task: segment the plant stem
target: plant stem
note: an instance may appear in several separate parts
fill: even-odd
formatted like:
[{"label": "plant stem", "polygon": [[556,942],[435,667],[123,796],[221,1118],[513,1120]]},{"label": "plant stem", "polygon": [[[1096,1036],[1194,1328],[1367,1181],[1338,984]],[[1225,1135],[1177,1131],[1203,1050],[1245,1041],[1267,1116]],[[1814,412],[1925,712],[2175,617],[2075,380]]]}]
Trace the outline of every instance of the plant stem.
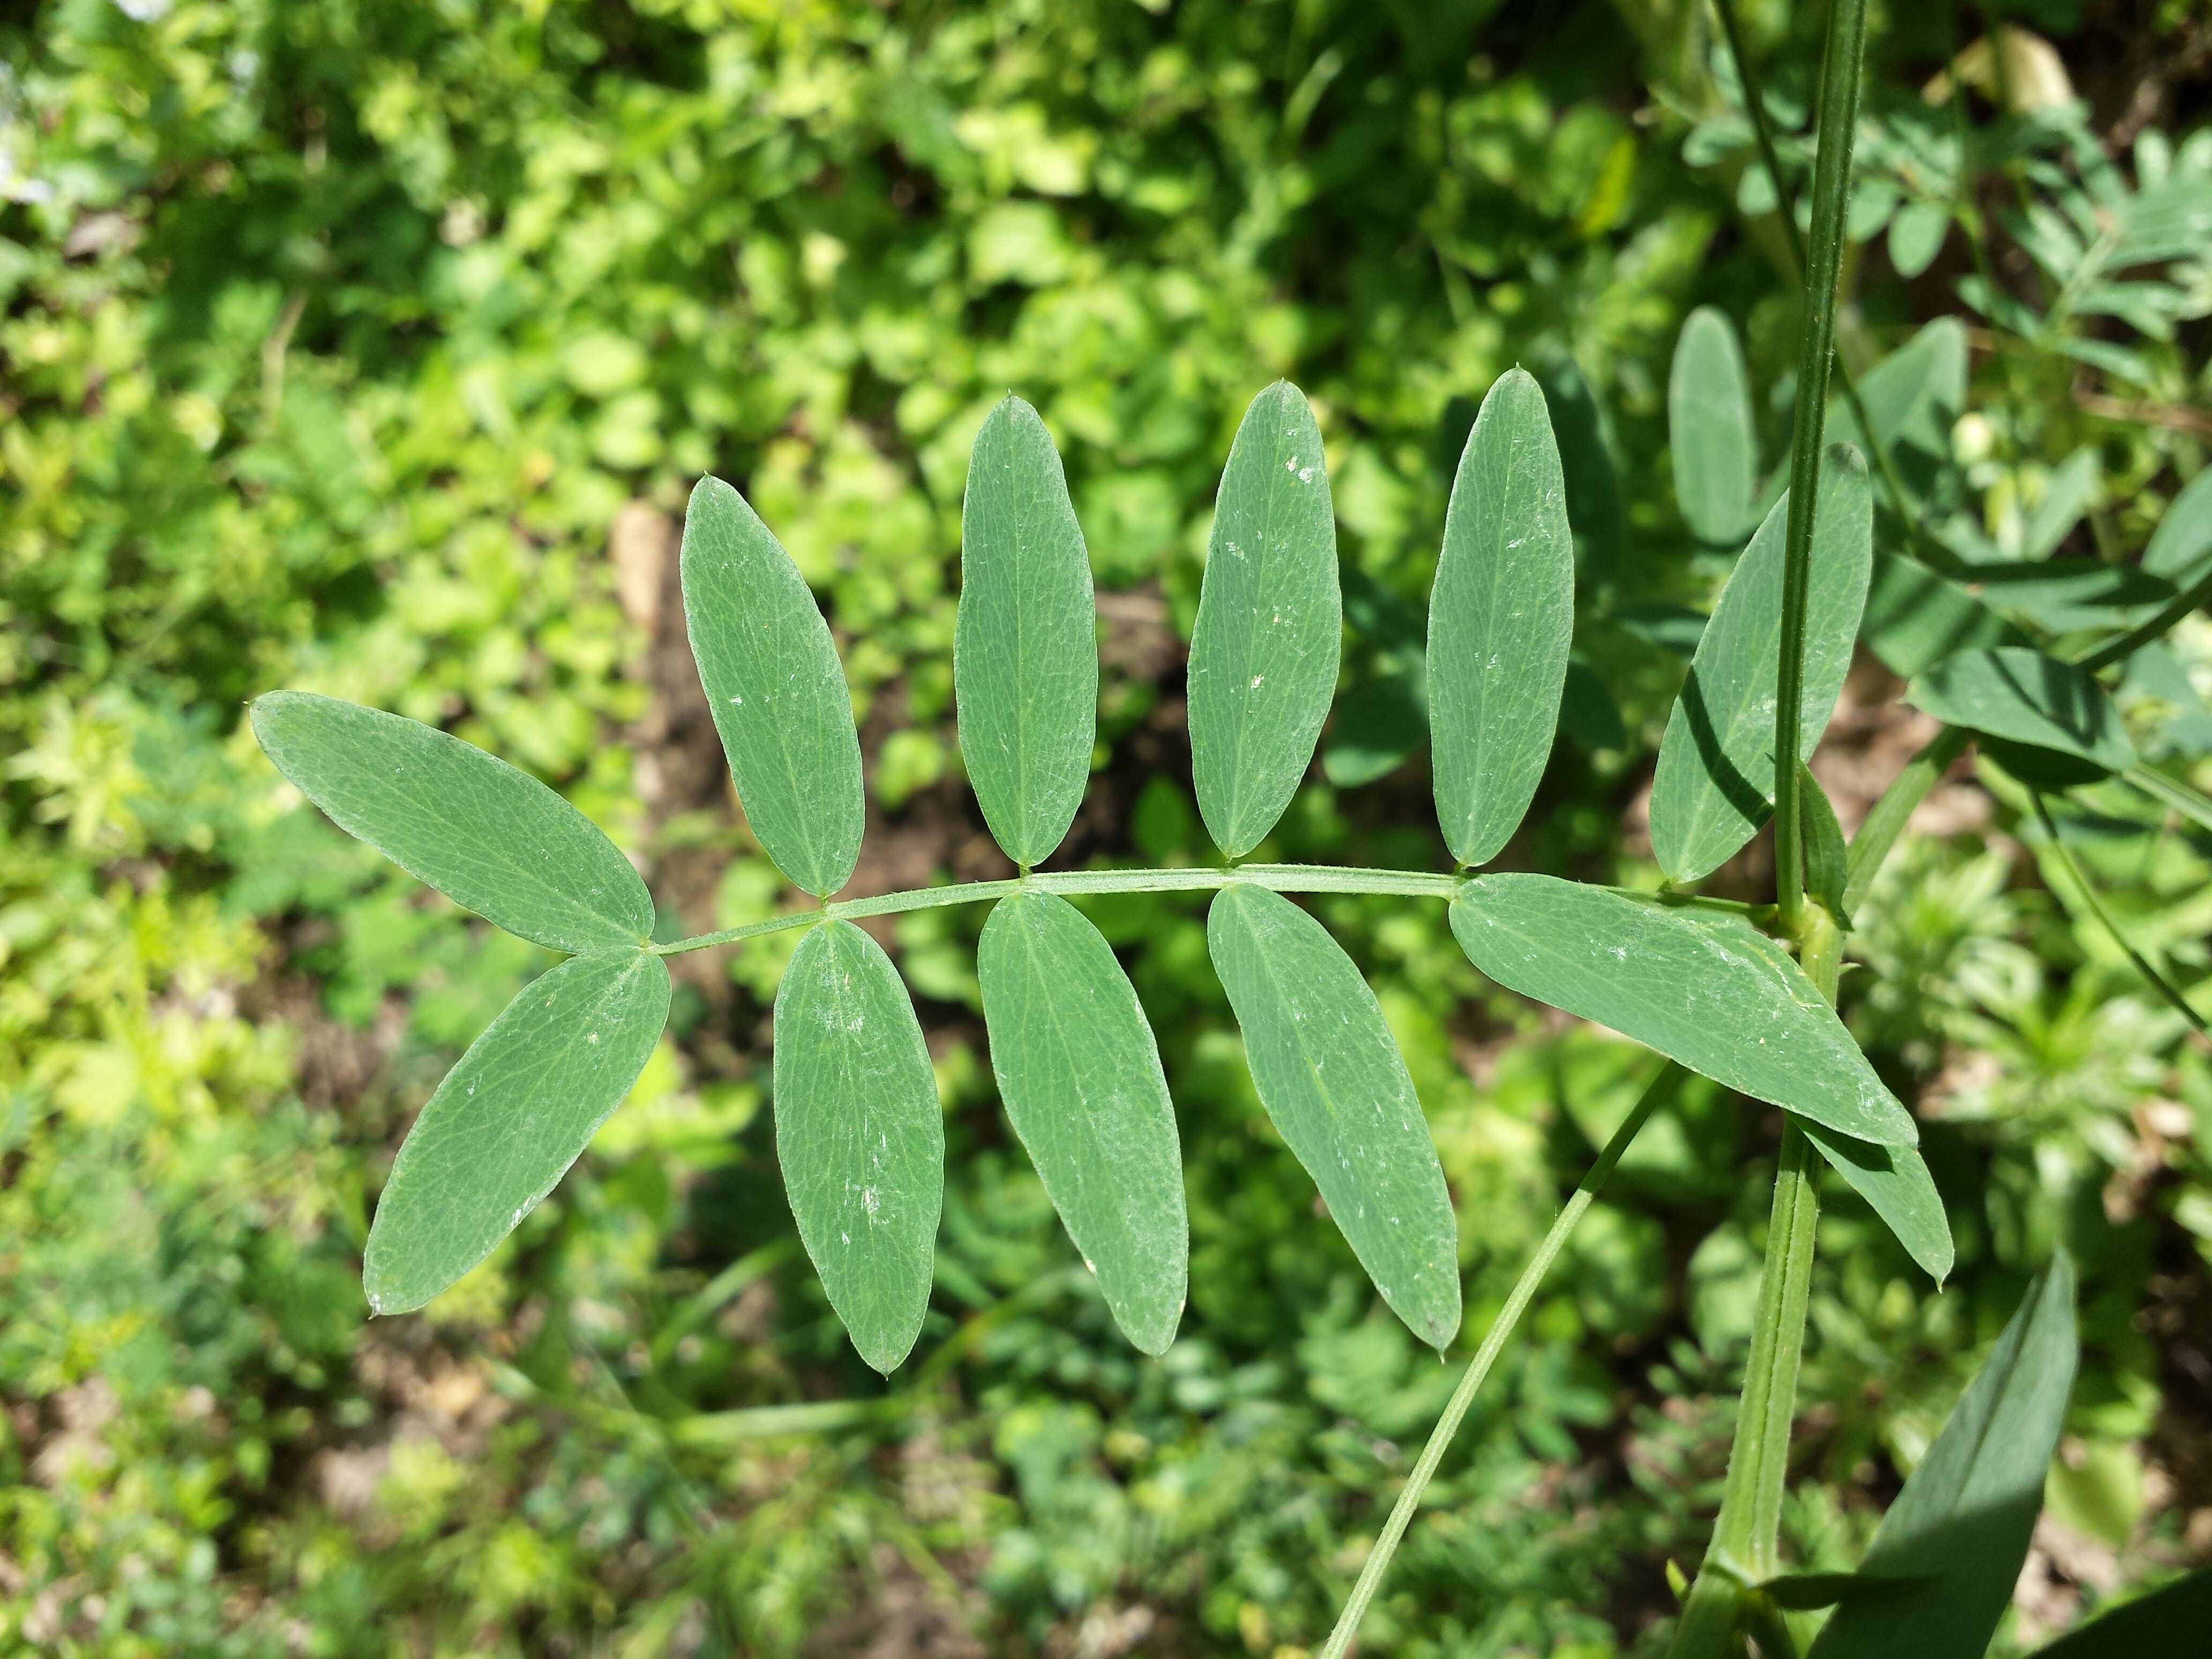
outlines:
[{"label": "plant stem", "polygon": [[1972,733],[1960,727],[1946,726],[1907,763],[1867,814],[1849,846],[1844,908],[1853,915],[1880,868],[1895,846],[1914,811],[1972,739]]},{"label": "plant stem", "polygon": [[2031,790],[2029,797],[2033,811],[2050,843],[2087,908],[2115,945],[2124,954],[2137,973],[2190,1023],[2198,1034],[2212,1041],[2212,1029],[2177,988],[2130,944],[2104,906],[2062,838],[2043,793]]},{"label": "plant stem", "polygon": [[1796,392],[1786,533],[1775,740],[1776,810],[1774,822],[1779,916],[1784,931],[1795,938],[1802,921],[1804,908],[1798,779],[1805,634],[1812,540],[1828,385],[1833,356],[1838,284],[1857,110],[1867,0],[1832,0],[1824,57],[1814,183],[1811,244],[1806,270],[1807,324]]},{"label": "plant stem", "polygon": [[1520,1276],[1447,1404],[1366,1560],[1336,1625],[1318,1659],[1342,1659],[1443,1456],[1480,1386],[1562,1247],[1644,1122],[1685,1074],[1670,1061],[1644,1091],[1582,1180]]},{"label": "plant stem", "polygon": [[2129,767],[2121,775],[2132,786],[2158,803],[2188,817],[2204,829],[2212,830],[2212,801],[2189,786],[2145,766]]},{"label": "plant stem", "polygon": [[2212,602],[2212,570],[2144,622],[2077,659],[2076,665],[2094,672],[2124,660],[2142,647],[2156,641],[2185,617]]},{"label": "plant stem", "polygon": [[[1768,118],[1759,80],[1744,46],[1735,0],[1713,0],[1730,55],[1736,68],[1760,161],[1776,197],[1778,218],[1792,260],[1790,276],[1802,284],[1807,280],[1807,252],[1791,205]],[[1929,544],[1913,511],[1892,455],[1877,434],[1849,365],[1838,357],[1833,368],[1857,428],[1864,437],[1894,513],[1924,562],[1948,569],[1958,562]]]}]

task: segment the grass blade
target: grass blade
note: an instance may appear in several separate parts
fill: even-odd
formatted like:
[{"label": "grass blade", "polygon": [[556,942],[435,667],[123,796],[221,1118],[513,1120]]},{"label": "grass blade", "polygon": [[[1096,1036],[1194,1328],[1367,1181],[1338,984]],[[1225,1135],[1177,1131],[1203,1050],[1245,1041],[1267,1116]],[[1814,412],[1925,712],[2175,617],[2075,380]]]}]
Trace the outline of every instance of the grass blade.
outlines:
[{"label": "grass blade", "polygon": [[1573,628],[1574,556],[1561,464],[1542,392],[1533,378],[1517,368],[1500,378],[1486,397],[1462,453],[1453,488],[1430,609],[1427,690],[1435,797],[1445,840],[1460,864],[1480,866],[1502,849],[1528,810],[1553,749]]},{"label": "grass blade", "polygon": [[[1670,878],[1681,883],[1702,878],[1748,842],[1772,813],[1787,495],[1772,507],[1733,572],[1703,636],[1663,736],[1653,787],[1650,818],[1655,854]],[[1809,754],[1827,724],[1849,666],[1871,574],[1872,501],[1868,474],[1856,450],[1832,448],[1821,470],[1807,610],[1803,690],[1798,730],[1800,752]]]},{"label": "grass blade", "polygon": [[829,629],[804,578],[771,532],[733,488],[708,477],[692,492],[682,538],[681,573],[687,626],[699,672],[749,825],[769,857],[793,884],[818,897],[843,887],[857,860],[866,817],[860,757],[850,696]]},{"label": "grass blade", "polygon": [[1194,782],[1202,817],[1217,845],[1233,860],[1250,851],[1273,829],[1304,775],[1328,711],[1338,674],[1342,628],[1334,517],[1321,437],[1311,408],[1297,388],[1280,380],[1255,397],[1239,428],[1222,479],[1191,644],[1188,696]]},{"label": "grass blade", "polygon": [[945,1133],[933,1072],[912,1004],[889,957],[870,936],[848,921],[830,919],[814,927],[799,945],[779,988],[774,1014],[774,1105],[777,1152],[802,1242],[861,1358],[885,1375],[904,1360],[920,1331],[929,1298],[943,1188]]},{"label": "grass blade", "polygon": [[418,1309],[478,1263],[549,1194],[634,1085],[665,1028],[672,991],[665,963],[648,952],[632,950],[573,957],[528,985],[474,1042],[425,1105],[400,1150],[380,1200],[364,1257],[363,1284],[372,1307],[382,1315]]},{"label": "grass blade", "polygon": [[520,937],[569,953],[634,947],[650,939],[654,915],[651,896],[634,866],[592,822],[538,780],[453,736],[403,717],[313,694],[276,690],[254,700],[251,717],[256,737],[273,763],[337,823],[459,904]]},{"label": "grass blade", "polygon": [[959,740],[970,783],[993,835],[1011,859],[1025,869],[1046,860],[1064,838],[1088,784],[1094,738],[1098,673],[1094,598],[1088,556],[1054,441],[1033,407],[1010,396],[988,416],[975,441],[963,507],[962,575],[954,660]]},{"label": "grass blade", "polygon": [[1700,542],[1717,546],[1737,545],[1752,527],[1758,483],[1757,442],[1748,374],[1735,329],[1724,313],[1710,306],[1692,311],[1680,335],[1671,366],[1668,387],[1669,440],[1677,501],[1684,520]]},{"label": "grass blade", "polygon": [[1209,951],[1243,1033],[1248,1060],[1262,1104],[1291,1151],[1315,1181],[1348,1243],[1389,1304],[1419,1337],[1441,1349],[1455,1335],[1461,1318],[1456,1224],[1443,1172],[1413,1085],[1371,989],[1321,924],[1281,896],[1249,884],[1234,883],[1221,890],[1208,910]]},{"label": "grass blade", "polygon": [[1095,927],[1063,897],[1028,891],[1000,901],[983,927],[976,957],[993,1066],[1009,1119],[1121,1330],[1144,1352],[1163,1353],[1176,1335],[1187,1291],[1188,1230],[1176,1125],[1153,1033],[1113,951]]},{"label": "grass blade", "polygon": [[1887,1145],[1913,1146],[1918,1135],[1911,1116],[1881,1082],[1843,1024],[1795,961],[1773,940],[1734,918],[1685,912],[1541,875],[1504,872],[1468,882],[1449,908],[1452,930],[1470,960],[1486,975],[1515,991],[1620,1031],[1728,1086],[1850,1136]]}]

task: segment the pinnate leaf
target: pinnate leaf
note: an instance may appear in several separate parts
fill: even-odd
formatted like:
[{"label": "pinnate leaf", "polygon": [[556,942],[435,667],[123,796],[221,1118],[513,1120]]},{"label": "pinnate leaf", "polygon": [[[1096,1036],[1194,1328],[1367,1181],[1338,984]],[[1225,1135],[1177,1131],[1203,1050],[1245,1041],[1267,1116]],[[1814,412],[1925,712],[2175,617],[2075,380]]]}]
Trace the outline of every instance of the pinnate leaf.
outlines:
[{"label": "pinnate leaf", "polygon": [[1888,1594],[1847,1596],[1811,1649],[1811,1659],[1951,1659],[1984,1653],[2011,1595],[2027,1549],[2077,1364],[2073,1267],[2063,1250],[2024,1302],[1885,1516],[1858,1571],[1862,1579],[1912,1579]]},{"label": "pinnate leaf", "polygon": [[472,1045],[431,1096],[401,1148],[380,1200],[365,1253],[363,1285],[375,1311],[392,1315],[420,1308],[483,1259],[551,1190],[632,1086],[659,1038],[667,1017],[672,988],[662,957],[635,949],[572,957],[526,987]]},{"label": "pinnate leaf", "polygon": [[1244,1036],[1248,1062],[1262,1105],[1295,1156],[1312,1176],[1345,1238],[1384,1297],[1416,1334],[1441,1349],[1451,1340],[1462,1319],[1455,1223],[1446,1184],[1413,1085],[1373,994],[1357,969],[1319,922],[1279,894],[1252,884],[1234,882],[1219,891],[1208,911],[1209,951]]},{"label": "pinnate leaf", "polygon": [[1486,397],[1459,459],[1429,611],[1427,690],[1435,798],[1445,841],[1461,864],[1480,865],[1495,855],[1516,830],[1534,796],[1552,750],[1573,631],[1574,555],[1560,460],[1542,392],[1533,378],[1517,368],[1500,378]]},{"label": "pinnate leaf", "polygon": [[1906,700],[1944,720],[1987,735],[2070,757],[2113,772],[2132,766],[2136,755],[2109,696],[2089,672],[2026,647],[2002,647],[1961,653],[1934,665],[1910,684]]},{"label": "pinnate leaf", "polygon": [[1098,678],[1094,600],[1088,556],[1053,440],[1034,408],[1010,396],[988,416],[973,447],[963,510],[962,584],[955,640],[955,677],[960,745],[970,782],[991,831],[1008,856],[1024,868],[1042,862],[1058,847],[1079,805],[1091,773]]},{"label": "pinnate leaf", "polygon": [[1222,478],[1190,648],[1188,696],[1194,782],[1202,817],[1216,844],[1232,859],[1249,852],[1276,823],[1304,775],[1329,707],[1338,674],[1342,624],[1334,517],[1321,436],[1311,409],[1298,389],[1280,380],[1255,397],[1240,425]]},{"label": "pinnate leaf", "polygon": [[1890,1145],[1913,1146],[1918,1134],[1911,1117],[1881,1083],[1842,1024],[1791,957],[1772,939],[1731,917],[1686,911],[1540,875],[1511,872],[1475,878],[1463,887],[1450,906],[1452,932],[1477,969],[1511,989],[1632,1037],[1714,1080],[1852,1137]]},{"label": "pinnate leaf", "polygon": [[919,1334],[929,1298],[943,1190],[945,1133],[933,1071],[911,1002],[890,961],[873,939],[850,922],[830,919],[810,929],[792,958],[778,991],[774,1014],[774,1107],[778,1156],[799,1237],[862,1359],[886,1375],[903,1360]]},{"label": "pinnate leaf", "polygon": [[276,767],[339,825],[465,908],[525,939],[569,953],[635,946],[649,939],[655,914],[650,895],[635,869],[592,822],[541,781],[458,738],[403,717],[313,694],[276,690],[254,701],[251,720],[257,738]]},{"label": "pinnate leaf", "polygon": [[1677,341],[1668,385],[1669,439],[1678,505],[1693,535],[1711,545],[1733,545],[1747,532],[1752,524],[1758,471],[1757,444],[1747,371],[1735,328],[1724,313],[1709,306],[1692,311]]},{"label": "pinnate leaf", "polygon": [[1027,891],[1000,901],[982,930],[976,958],[993,1066],[1010,1121],[1121,1328],[1139,1349],[1158,1355],[1174,1339],[1186,1295],[1188,1231],[1176,1121],[1153,1033],[1112,950],[1095,927],[1063,897]]},{"label": "pinnate leaf", "polygon": [[699,672],[749,824],[768,855],[792,882],[811,894],[826,896],[845,885],[857,860],[866,817],[860,755],[849,694],[831,635],[806,582],[780,544],[734,488],[707,477],[693,489],[682,535],[681,572],[687,626]]},{"label": "pinnate leaf", "polygon": [[[1701,879],[1750,840],[1771,814],[1787,492],[1770,512],[1732,573],[1699,644],[1662,738],[1650,805],[1654,854],[1669,877],[1680,883]],[[1809,755],[1827,724],[1850,665],[1871,573],[1872,504],[1866,465],[1856,451],[1838,446],[1824,457],[1810,558],[1800,750]]]}]

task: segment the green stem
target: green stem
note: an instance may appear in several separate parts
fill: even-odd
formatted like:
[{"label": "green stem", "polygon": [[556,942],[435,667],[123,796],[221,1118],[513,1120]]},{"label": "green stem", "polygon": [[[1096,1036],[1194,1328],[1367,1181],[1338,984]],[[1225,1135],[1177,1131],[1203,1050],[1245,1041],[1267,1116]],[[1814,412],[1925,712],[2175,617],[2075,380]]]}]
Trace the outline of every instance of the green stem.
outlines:
[{"label": "green stem", "polygon": [[1946,726],[1898,775],[1863,821],[1848,849],[1844,911],[1854,915],[1877,872],[1899,839],[1913,811],[1972,740],[1972,733],[1962,728]]},{"label": "green stem", "polygon": [[1519,1278],[1448,1402],[1365,1562],[1336,1625],[1318,1659],[1342,1659],[1445,1451],[1503,1347],[1563,1246],[1642,1126],[1684,1074],[1670,1061],[1648,1087],[1587,1172]]},{"label": "green stem", "polygon": [[1775,741],[1777,799],[1774,823],[1779,919],[1784,933],[1796,937],[1803,919],[1802,851],[1799,823],[1800,711],[1802,704],[1806,613],[1821,445],[1834,343],[1838,289],[1865,30],[1865,0],[1832,0],[1824,58],[1814,181],[1811,244],[1806,270],[1808,316],[1796,395],[1792,446],[1790,495],[1787,519]]},{"label": "green stem", "polygon": [[2125,660],[2141,647],[2160,639],[2179,621],[2212,602],[2212,570],[2144,622],[2076,660],[2076,665],[2093,672]]},{"label": "green stem", "polygon": [[[1801,284],[1806,281],[1807,257],[1802,234],[1797,225],[1770,125],[1759,80],[1744,46],[1735,0],[1713,0],[1731,58],[1735,64],[1760,161],[1777,198],[1777,216],[1792,261],[1790,276]],[[1891,454],[1878,435],[1850,367],[1838,357],[1833,369],[1857,428],[1865,439],[1894,513],[1923,561],[1948,570],[1958,562],[1929,542],[1909,501],[1905,488]]]},{"label": "green stem", "polygon": [[2087,909],[2140,975],[2203,1036],[2212,1041],[2212,1030],[2180,991],[2134,947],[2108,913],[2061,836],[2043,793],[2031,791],[2029,797],[2035,814],[2051,845]]},{"label": "green stem", "polygon": [[2130,783],[2153,799],[2189,818],[2204,829],[2212,830],[2212,801],[2185,783],[2168,777],[2148,767],[2137,766],[2127,769],[2121,775]]}]

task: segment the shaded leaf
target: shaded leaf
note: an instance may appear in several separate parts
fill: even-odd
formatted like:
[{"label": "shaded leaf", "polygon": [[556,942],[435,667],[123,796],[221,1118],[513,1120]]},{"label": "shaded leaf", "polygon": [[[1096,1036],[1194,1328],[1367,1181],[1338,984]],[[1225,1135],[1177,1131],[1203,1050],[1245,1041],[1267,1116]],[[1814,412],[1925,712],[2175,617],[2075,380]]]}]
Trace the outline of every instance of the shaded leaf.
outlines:
[{"label": "shaded leaf", "polygon": [[2177,589],[2190,586],[2212,567],[2212,467],[2199,472],[2177,495],[2161,520],[2142,557],[2141,568],[2171,581]]},{"label": "shaded leaf", "polygon": [[1952,1659],[1984,1653],[2010,1597],[2027,1550],[2076,1365],[2073,1267],[2063,1250],[2026,1299],[1886,1516],[1858,1571],[1875,1580],[1920,1579],[1888,1594],[1847,1598],[1814,1644],[1811,1659]]},{"label": "shaded leaf", "polygon": [[1847,883],[1848,853],[1845,840],[1832,805],[1814,774],[1801,763],[1799,790],[1802,847],[1806,890],[1839,921],[1850,925],[1843,898]]},{"label": "shaded leaf", "polygon": [[1901,208],[1889,224],[1887,245],[1891,263],[1899,274],[1909,279],[1921,275],[1933,262],[1948,233],[1952,219],[1948,205],[1932,202],[1912,202]]},{"label": "shaded leaf", "polygon": [[1095,927],[1063,897],[1027,891],[1000,900],[983,927],[976,957],[993,1066],[1009,1119],[1121,1328],[1144,1352],[1160,1354],[1173,1340],[1185,1300],[1188,1237],[1177,1129],[1153,1034],[1114,952]]},{"label": "shaded leaf", "polygon": [[1091,774],[1098,679],[1095,609],[1089,560],[1054,441],[1033,407],[1010,396],[987,416],[974,444],[963,507],[962,576],[954,659],[959,741],[970,783],[994,836],[1014,863],[1025,868],[1043,861],[1058,847],[1079,808]]},{"label": "shaded leaf", "polygon": [[1395,670],[1376,674],[1352,687],[1337,703],[1330,738],[1323,751],[1323,773],[1338,787],[1353,787],[1385,775],[1408,759],[1430,737],[1420,680],[1413,673]]},{"label": "shaded leaf", "polygon": [[1430,606],[1426,687],[1435,800],[1445,841],[1459,863],[1477,866],[1494,856],[1517,827],[1536,791],[1553,747],[1573,627],[1574,560],[1560,462],[1541,392],[1532,377],[1516,368],[1500,378],[1486,398],[1463,452],[1453,488]]},{"label": "shaded leaf", "polygon": [[1540,362],[1534,372],[1545,396],[1559,447],[1565,486],[1567,514],[1574,534],[1577,569],[1583,580],[1598,586],[1613,580],[1619,561],[1624,517],[1618,473],[1605,416],[1579,364],[1562,351]]},{"label": "shaded leaf", "polygon": [[274,765],[338,825],[471,911],[526,939],[570,953],[637,946],[650,939],[654,916],[652,897],[635,868],[598,827],[543,782],[456,737],[397,715],[308,693],[276,690],[254,700],[250,714],[255,735]]},{"label": "shaded leaf", "polygon": [[692,491],[682,538],[681,572],[687,627],[700,675],[750,827],[771,860],[795,885],[820,897],[833,894],[850,878],[862,838],[865,812],[860,756],[849,693],[830,630],[805,581],[780,544],[736,490],[719,479],[706,477]]},{"label": "shaded leaf", "polygon": [[1735,328],[1724,313],[1709,306],[1692,311],[1677,341],[1668,384],[1669,439],[1677,501],[1684,520],[1698,539],[1712,545],[1734,545],[1751,527],[1758,483],[1757,442],[1747,371]]},{"label": "shaded leaf", "polygon": [[1322,926],[1279,893],[1234,882],[1216,895],[1206,921],[1209,951],[1244,1036],[1247,1058],[1261,1103],[1286,1144],[1312,1177],[1353,1252],[1390,1305],[1416,1334],[1439,1349],[1453,1340],[1461,1319],[1455,1222],[1442,1170],[1416,1092],[1370,988]]},{"label": "shaded leaf", "polygon": [[774,1108],[778,1157],[799,1234],[832,1304],[866,1362],[888,1375],[909,1352],[927,1310],[943,1188],[945,1133],[932,1066],[911,1002],[888,957],[870,936],[848,921],[831,919],[811,928],[798,946],[778,990],[774,1013]]},{"label": "shaded leaf", "polygon": [[[1747,842],[1772,812],[1776,704],[1788,495],[1774,505],[1731,574],[1703,637],[1662,738],[1650,801],[1650,830],[1655,854],[1668,876],[1679,883],[1701,879]],[[1810,558],[1800,735],[1800,753],[1811,753],[1827,723],[1846,675],[1870,578],[1872,509],[1866,465],[1854,449],[1832,448],[1824,459]]]},{"label": "shaded leaf", "polygon": [[[1913,338],[1877,363],[1859,382],[1860,395],[1875,429],[1873,438],[1887,449],[1909,495],[1919,500],[1929,493],[1938,475],[1950,465],[1952,427],[1965,407],[1969,356],[1966,331],[1955,318],[1942,318],[1925,326]],[[1826,428],[1832,441],[1853,442],[1864,451],[1871,447],[1845,400],[1838,397],[1829,411]]]},{"label": "shaded leaf", "polygon": [[1510,989],[1615,1030],[1728,1086],[1856,1138],[1908,1146],[1918,1138],[1911,1118],[1881,1082],[1841,1023],[1790,957],[1776,942],[1733,918],[1676,908],[1540,875],[1503,872],[1469,880],[1450,904],[1452,932],[1478,969]]},{"label": "shaded leaf", "polygon": [[2212,1622],[2212,1568],[2204,1568],[2101,1613],[2037,1652],[2033,1659],[2158,1659],[2184,1654],[2202,1644]]},{"label": "shaded leaf", "polygon": [[1341,648],[1341,616],[1333,513],[1322,441],[1310,406],[1297,388],[1280,380],[1255,397],[1240,426],[1222,478],[1190,648],[1188,694],[1194,782],[1201,815],[1217,845],[1232,859],[1249,851],[1274,827],[1309,764],[1335,686]]},{"label": "shaded leaf", "polygon": [[2114,706],[2092,674],[2030,648],[2009,647],[1961,653],[1936,664],[1909,684],[1906,700],[1945,721],[1990,736],[2075,757],[2107,770],[2122,770],[2134,763],[2135,755]]},{"label": "shaded leaf", "polygon": [[1892,555],[1877,554],[1862,631],[1871,649],[1892,672],[1908,678],[1942,659],[1961,652],[1998,646],[2028,644],[2027,636],[1964,586],[1911,561]]},{"label": "shaded leaf", "polygon": [[664,1030],[670,1004],[671,981],[660,957],[629,950],[572,957],[526,986],[469,1048],[426,1103],[392,1164],[365,1251],[362,1280],[371,1305],[380,1314],[399,1314],[421,1307],[483,1260],[552,1189],[634,1085]]},{"label": "shaded leaf", "polygon": [[1913,1259],[1941,1287],[1955,1262],[1954,1246],[1942,1200],[1920,1152],[1916,1148],[1881,1145],[1837,1133],[1821,1124],[1801,1118],[1798,1122],[1815,1147],[1881,1218]]},{"label": "shaded leaf", "polygon": [[1628,739],[1624,717],[1608,684],[1589,664],[1577,656],[1571,658],[1562,690],[1559,727],[1566,737],[1587,753],[1626,749]]}]

